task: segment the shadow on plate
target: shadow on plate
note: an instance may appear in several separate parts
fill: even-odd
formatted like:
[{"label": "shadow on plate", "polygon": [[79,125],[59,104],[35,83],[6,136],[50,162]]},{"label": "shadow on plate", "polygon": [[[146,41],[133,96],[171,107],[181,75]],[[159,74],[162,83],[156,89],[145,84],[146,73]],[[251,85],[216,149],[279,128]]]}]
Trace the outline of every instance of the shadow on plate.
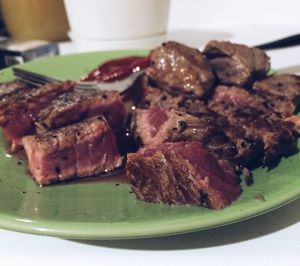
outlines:
[{"label": "shadow on plate", "polygon": [[300,198],[287,205],[273,211],[245,221],[229,225],[203,231],[171,236],[159,237],[143,239],[129,240],[98,240],[94,241],[80,240],[71,240],[79,243],[110,248],[137,250],[182,250],[204,248],[219,246],[246,241],[277,232],[295,224],[300,221]]}]

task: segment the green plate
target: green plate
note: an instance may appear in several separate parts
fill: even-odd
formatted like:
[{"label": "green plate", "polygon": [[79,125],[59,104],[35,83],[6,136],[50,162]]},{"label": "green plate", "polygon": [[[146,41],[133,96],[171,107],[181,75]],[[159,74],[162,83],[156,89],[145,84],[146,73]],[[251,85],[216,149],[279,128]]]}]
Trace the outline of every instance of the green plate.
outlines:
[{"label": "green plate", "polygon": [[[40,188],[27,173],[27,161],[16,156],[9,156],[6,152],[6,143],[1,134],[0,139],[0,227],[12,230],[36,234],[56,236],[67,238],[96,239],[108,239],[137,238],[182,233],[211,228],[239,221],[262,214],[289,202],[297,198],[300,194],[300,184],[299,171],[300,155],[298,154],[282,160],[278,166],[270,171],[260,168],[254,171],[255,184],[250,187],[243,187],[244,191],[238,200],[224,210],[216,211],[201,208],[185,206],[174,206],[146,203],[135,199],[135,195],[130,193],[129,185],[109,178],[102,181],[97,180],[88,182],[63,184]],[[57,57],[39,60],[25,64],[21,67],[45,74],[67,79],[78,79],[103,61],[128,55],[145,54],[145,51],[115,51],[113,52],[100,52]],[[10,68],[0,72],[0,81],[4,82],[13,78]],[[256,199],[259,194],[264,195],[265,201]]]}]

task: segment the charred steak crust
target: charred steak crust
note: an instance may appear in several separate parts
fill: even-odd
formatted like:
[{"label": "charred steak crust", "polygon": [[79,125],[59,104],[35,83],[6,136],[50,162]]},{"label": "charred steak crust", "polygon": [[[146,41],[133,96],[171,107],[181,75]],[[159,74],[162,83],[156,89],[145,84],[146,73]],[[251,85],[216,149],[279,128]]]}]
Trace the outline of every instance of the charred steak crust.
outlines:
[{"label": "charred steak crust", "polygon": [[167,91],[157,87],[150,83],[149,76],[143,75],[136,80],[132,86],[124,96],[124,101],[135,108],[139,108],[146,109],[153,107],[163,108],[170,109],[175,109],[192,114],[202,113],[206,113],[208,109],[204,102],[198,99],[191,98],[184,94],[172,94]]},{"label": "charred steak crust", "polygon": [[248,106],[259,110],[266,114],[276,114],[280,117],[285,118],[290,116],[294,114],[296,109],[296,104],[291,100],[279,95],[275,95],[264,91],[257,91],[253,90],[249,91],[241,87],[220,85],[217,86],[208,106],[212,105],[214,103],[227,103],[239,106]]},{"label": "charred steak crust", "polygon": [[31,87],[26,87],[8,95],[0,105],[0,126],[3,127],[3,131],[6,138],[11,144],[11,151],[13,152],[19,149],[21,145],[21,139],[23,136],[33,134],[35,131],[33,120],[37,113],[51,101],[60,94],[73,90],[74,84],[68,81],[66,82],[50,83],[43,86],[30,88]]},{"label": "charred steak crust", "polygon": [[197,50],[176,42],[166,42],[159,47],[151,51],[150,56],[151,65],[146,70],[147,75],[157,84],[157,86],[172,93],[181,93],[186,94],[192,97],[200,98],[210,94],[214,81],[214,75],[208,62],[201,52]]},{"label": "charred steak crust", "polygon": [[215,119],[215,116],[208,114],[200,116],[195,116],[172,109],[171,110],[155,108],[151,108],[146,110],[140,109],[135,110],[133,115],[131,127],[136,139],[143,145],[156,145],[165,142],[174,142],[190,140],[195,140],[202,143],[212,152],[220,158],[232,159],[235,158],[236,152],[235,146],[229,139]]},{"label": "charred steak crust", "polygon": [[39,110],[49,103],[53,99],[60,94],[73,89],[74,84],[69,81],[65,82],[49,83],[39,87],[26,87],[25,89],[17,90],[16,92],[11,94],[9,99],[6,99],[5,104],[0,110],[0,125],[2,126],[6,123],[10,121],[10,116],[17,112],[21,109],[25,109],[29,111],[29,116],[34,116],[37,109]]},{"label": "charred steak crust", "polygon": [[39,132],[44,132],[48,130],[59,128],[74,123],[79,122],[87,118],[97,115],[103,115],[106,119],[112,128],[117,128],[123,126],[126,116],[126,110],[119,93],[114,91],[103,91],[91,89],[79,90],[78,89],[71,92],[60,95],[56,98],[45,108],[38,113],[35,123]]},{"label": "charred steak crust", "polygon": [[297,147],[295,137],[294,125],[290,122],[279,119],[276,115],[265,114],[259,110],[254,108],[243,106],[243,107],[230,104],[215,103],[210,105],[213,111],[226,116],[230,124],[238,125],[245,130],[247,136],[256,142],[260,142],[263,143],[263,155],[264,153],[263,164],[268,165],[282,156],[287,156],[296,151]]},{"label": "charred steak crust", "polygon": [[137,153],[129,154],[126,167],[132,190],[138,198],[145,201],[152,202],[184,205],[184,204],[208,207],[212,209],[221,209],[229,205],[233,201],[237,199],[241,192],[240,186],[236,184],[236,177],[230,165],[227,161],[218,161],[201,144],[195,141],[189,142],[165,143],[150,148],[146,148]]},{"label": "charred steak crust", "polygon": [[4,103],[6,100],[5,98],[19,90],[21,90],[32,86],[30,86],[21,80],[17,79],[3,83],[0,84],[0,107],[3,101]]},{"label": "charred steak crust", "polygon": [[257,81],[253,84],[253,89],[257,91],[264,92],[274,95],[283,97],[291,100],[298,104],[300,99],[300,76],[292,74],[280,74],[276,75],[273,75]]},{"label": "charred steak crust", "polygon": [[269,62],[269,58],[264,51],[256,48],[251,48],[244,45],[239,44],[235,44],[227,41],[210,41],[205,47],[203,52],[207,57],[220,83],[226,85],[247,86],[252,84],[253,80],[265,76],[269,69],[270,64]]},{"label": "charred steak crust", "polygon": [[[216,157],[227,159],[239,164],[250,165],[254,160],[258,158],[259,153],[262,153],[262,142],[246,134],[246,130],[236,124],[231,124],[226,117],[217,113],[210,111],[193,116],[183,112],[172,109],[166,109],[150,108],[148,109],[136,109],[132,116],[131,125],[131,130],[132,134],[138,143],[143,146],[148,145],[156,145],[165,142],[171,142],[189,140],[195,140],[204,144]],[[163,119],[160,123],[153,124],[155,115]],[[155,134],[150,134],[153,130],[155,127]]]},{"label": "charred steak crust", "polygon": [[23,142],[29,163],[29,170],[32,175],[38,184],[43,185],[48,185],[54,182],[95,175],[102,173],[106,173],[122,165],[122,159],[119,154],[117,149],[115,136],[105,120],[102,116],[97,116],[76,124],[75,124],[41,134],[23,137]]}]

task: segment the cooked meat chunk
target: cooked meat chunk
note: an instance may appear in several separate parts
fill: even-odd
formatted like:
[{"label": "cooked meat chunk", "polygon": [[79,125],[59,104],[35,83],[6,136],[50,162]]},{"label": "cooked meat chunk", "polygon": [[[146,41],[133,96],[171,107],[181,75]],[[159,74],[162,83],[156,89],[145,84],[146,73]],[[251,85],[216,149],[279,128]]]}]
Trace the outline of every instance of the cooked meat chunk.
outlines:
[{"label": "cooked meat chunk", "polygon": [[296,111],[297,105],[296,107],[296,102],[290,99],[283,96],[271,94],[267,92],[259,91],[254,91],[255,93],[253,94],[257,97],[256,98],[260,97],[264,100],[264,104],[269,110],[273,111],[278,114],[283,118],[288,117],[294,114]]},{"label": "cooked meat chunk", "polygon": [[235,106],[231,104],[224,104],[216,103],[211,105],[211,108],[216,112],[225,116],[232,125],[238,125],[246,131],[246,135],[258,142],[261,141],[264,146],[264,155],[263,162],[267,165],[274,160],[278,159],[282,156],[287,156],[296,150],[296,142],[294,136],[294,125],[291,123],[280,119],[275,115],[267,114],[267,115],[257,109],[244,106]]},{"label": "cooked meat chunk", "polygon": [[280,75],[273,75],[263,79],[256,81],[253,85],[253,89],[259,91],[267,92],[267,93],[287,98],[296,102],[298,102],[300,98],[300,76],[289,74],[282,74]]},{"label": "cooked meat chunk", "polygon": [[129,154],[126,167],[132,190],[139,199],[150,202],[159,202],[171,204],[187,204],[191,205],[202,206],[213,209],[221,209],[227,206],[233,201],[237,199],[241,192],[239,185],[237,185],[237,177],[234,173],[233,169],[227,161],[218,161],[201,143],[194,141],[189,142],[164,143],[157,146],[146,148],[136,153]]},{"label": "cooked meat chunk", "polygon": [[50,129],[55,129],[77,122],[82,121],[83,119],[97,115],[103,115],[113,129],[123,125],[126,115],[125,107],[118,92],[112,91],[103,91],[91,89],[85,89],[83,90],[75,90],[71,92],[60,95],[56,98],[45,108],[38,113],[35,123],[39,132],[43,132]]},{"label": "cooked meat chunk", "polygon": [[147,74],[159,87],[172,93],[182,93],[193,97],[200,98],[210,94],[214,81],[214,76],[210,66],[205,57],[197,50],[175,42],[168,42],[150,52],[150,57],[151,63],[146,72]]},{"label": "cooked meat chunk", "polygon": [[248,165],[256,159],[258,154],[262,152],[262,143],[247,135],[245,130],[237,125],[230,124],[227,118],[211,111],[193,116],[179,111],[154,108],[150,108],[146,110],[137,109],[133,114],[131,122],[131,130],[136,140],[142,145],[153,145],[165,142],[188,140],[194,140],[202,142],[209,150],[219,157],[228,159],[240,164]]},{"label": "cooked meat chunk", "polygon": [[[31,86],[19,87],[16,88],[14,85],[16,84],[13,85],[14,89],[12,89],[10,93],[6,93],[1,96],[0,101],[0,115],[4,113],[7,108],[9,108],[10,104],[14,104],[20,100],[21,101],[27,96],[25,95],[30,95],[32,90],[36,89],[35,88]],[[11,85],[6,85],[9,86]]]},{"label": "cooked meat chunk", "polygon": [[257,78],[264,77],[269,69],[269,58],[264,51],[256,48],[251,48],[244,45],[239,44],[235,44],[227,41],[210,41],[206,46],[203,52],[208,58],[211,65],[218,79],[221,84],[230,85],[242,86],[249,85]]},{"label": "cooked meat chunk", "polygon": [[192,114],[202,113],[206,113],[208,109],[204,102],[198,99],[194,99],[187,96],[183,94],[179,94],[175,95],[168,92],[155,86],[151,83],[146,75],[142,75],[137,79],[129,90],[124,94],[124,101],[131,107],[141,108],[145,109],[153,107],[164,108],[170,109],[170,108],[178,110]]},{"label": "cooked meat chunk", "polygon": [[230,142],[234,144],[236,150],[236,154],[233,159],[234,163],[243,165],[248,167],[252,165],[259,157],[263,150],[263,143],[259,140],[255,139],[255,137],[248,135],[245,129],[238,124],[230,123],[228,119],[222,114],[212,113],[211,115],[216,122],[223,131],[230,141]]},{"label": "cooked meat chunk", "polygon": [[102,173],[106,173],[122,165],[122,160],[117,149],[115,136],[105,120],[102,116],[97,116],[82,122],[41,134],[23,137],[23,142],[29,163],[29,170],[32,175],[38,184],[43,185],[47,185],[59,181],[95,175]]},{"label": "cooked meat chunk", "polygon": [[5,101],[5,99],[2,99],[6,96],[12,94],[10,93],[14,93],[19,90],[23,89],[27,87],[29,87],[30,86],[21,80],[17,79],[8,82],[2,83],[0,85],[0,106],[3,100],[4,103]]},{"label": "cooked meat chunk", "polygon": [[253,96],[246,90],[240,87],[232,86],[230,87],[222,85],[220,85],[216,87],[215,92],[210,101],[210,105],[214,104],[215,103],[227,103],[239,106],[249,106],[257,109],[263,112],[268,112],[268,108],[264,105],[264,101],[262,98]]},{"label": "cooked meat chunk", "polygon": [[18,90],[7,97],[5,103],[3,101],[0,111],[0,126],[3,127],[3,131],[6,138],[11,144],[11,151],[15,151],[19,149],[21,145],[21,141],[22,137],[26,135],[33,134],[35,130],[33,119],[39,111],[43,108],[51,101],[60,94],[72,90],[74,86],[72,82],[61,82],[57,83],[50,83],[40,87],[31,88],[27,88]]},{"label": "cooked meat chunk", "polygon": [[141,145],[148,145],[160,143],[164,142],[164,138],[157,137],[158,132],[162,130],[161,129],[164,124],[169,118],[166,110],[158,108],[152,108],[148,109],[137,109],[133,114],[131,122],[131,127],[132,131],[135,136],[135,138],[139,140]]},{"label": "cooked meat chunk", "polygon": [[281,96],[269,94],[269,93],[261,91],[248,91],[243,88],[234,86],[229,87],[227,86],[221,85],[216,87],[215,92],[213,96],[210,101],[210,105],[214,103],[227,103],[239,106],[248,106],[259,110],[267,114],[275,112],[279,116],[284,117],[288,117],[292,115],[295,111],[296,107],[294,102]]},{"label": "cooked meat chunk", "polygon": [[136,138],[144,145],[156,145],[165,142],[173,142],[189,140],[195,140],[202,143],[211,151],[220,158],[233,159],[236,153],[235,147],[229,140],[219,125],[215,120],[215,117],[208,114],[206,116],[196,117],[180,111],[155,108],[151,108],[146,110],[138,109],[134,112],[132,123],[132,128]]},{"label": "cooked meat chunk", "polygon": [[298,134],[300,134],[300,116],[298,115],[293,115],[291,116],[286,118],[285,121],[286,121],[290,122],[294,124],[294,127]]}]

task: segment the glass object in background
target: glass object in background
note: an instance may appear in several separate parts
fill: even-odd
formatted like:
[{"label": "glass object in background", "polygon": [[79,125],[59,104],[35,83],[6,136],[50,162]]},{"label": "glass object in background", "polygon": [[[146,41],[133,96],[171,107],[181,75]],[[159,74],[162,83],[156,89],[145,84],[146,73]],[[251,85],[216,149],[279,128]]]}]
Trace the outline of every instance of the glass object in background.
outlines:
[{"label": "glass object in background", "polygon": [[35,39],[51,41],[61,41],[67,39],[67,33],[69,28],[64,5],[63,0],[1,0],[1,4],[3,16],[6,26],[12,38],[19,40],[26,40]]}]

